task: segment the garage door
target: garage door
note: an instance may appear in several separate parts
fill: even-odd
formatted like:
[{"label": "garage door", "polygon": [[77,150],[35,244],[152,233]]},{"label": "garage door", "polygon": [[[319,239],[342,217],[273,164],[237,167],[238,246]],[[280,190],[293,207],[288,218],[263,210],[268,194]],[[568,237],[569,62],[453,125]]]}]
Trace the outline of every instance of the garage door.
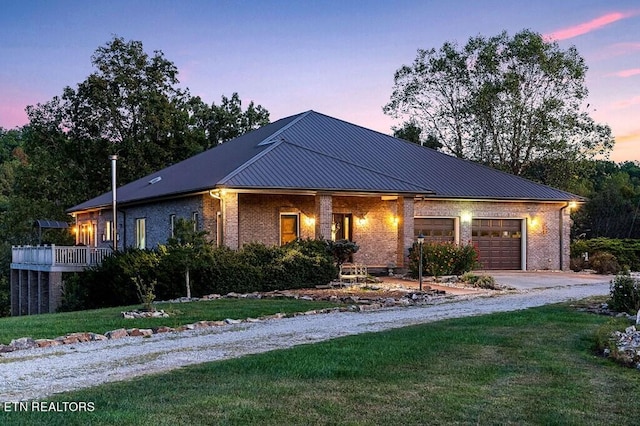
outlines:
[{"label": "garage door", "polygon": [[414,240],[417,240],[418,235],[422,233],[425,239],[425,242],[455,242],[455,221],[451,218],[414,218]]},{"label": "garage door", "polygon": [[521,261],[522,256],[521,247],[521,243],[522,239],[521,230],[522,221],[510,219],[473,219],[472,239],[479,252],[479,260],[482,269],[495,270],[513,270],[522,268]]}]

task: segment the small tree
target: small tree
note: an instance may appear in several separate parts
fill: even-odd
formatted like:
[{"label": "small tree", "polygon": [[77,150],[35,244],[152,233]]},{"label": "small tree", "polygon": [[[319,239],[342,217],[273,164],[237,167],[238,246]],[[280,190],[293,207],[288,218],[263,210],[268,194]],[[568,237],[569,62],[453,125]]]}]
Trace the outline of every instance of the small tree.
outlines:
[{"label": "small tree", "polygon": [[338,267],[351,258],[351,256],[359,250],[359,246],[354,242],[344,239],[340,240],[334,241],[327,241],[328,247],[329,252],[333,255],[335,263]]},{"label": "small tree", "polygon": [[151,312],[155,311],[155,307],[153,305],[156,296],[155,293],[156,280],[151,280],[147,281],[140,276],[134,276],[132,280],[136,288],[139,299],[143,306],[146,311]]},{"label": "small tree", "polygon": [[174,236],[169,239],[166,247],[159,248],[163,254],[168,257],[169,261],[175,264],[184,271],[186,294],[187,299],[191,297],[190,271],[197,266],[202,257],[202,251],[211,244],[206,239],[208,231],[197,231],[193,221],[180,218],[175,221]]}]

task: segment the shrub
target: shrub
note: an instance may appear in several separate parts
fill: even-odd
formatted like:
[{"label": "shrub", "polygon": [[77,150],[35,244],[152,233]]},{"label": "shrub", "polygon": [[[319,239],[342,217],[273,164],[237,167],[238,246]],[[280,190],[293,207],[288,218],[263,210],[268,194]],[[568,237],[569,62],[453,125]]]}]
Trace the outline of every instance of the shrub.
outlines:
[{"label": "shrub", "polygon": [[635,279],[628,274],[622,274],[617,276],[610,282],[610,296],[609,307],[616,312],[626,312],[630,314],[636,314],[640,307],[640,285],[639,281]]},{"label": "shrub", "polygon": [[58,308],[58,312],[64,312],[84,309],[88,299],[88,289],[83,283],[81,276],[83,274],[76,273],[64,275],[63,284],[62,299],[60,307]]},{"label": "shrub", "polygon": [[628,269],[634,271],[640,271],[640,240],[636,239],[621,239],[596,238],[588,240],[577,240],[571,243],[571,257],[574,258],[580,257],[583,253],[588,252],[590,259],[596,252],[607,252],[615,256],[618,262],[624,269]]},{"label": "shrub", "polygon": [[488,275],[477,275],[467,272],[460,277],[461,281],[468,283],[474,287],[478,288],[487,289],[499,289],[493,277]]},{"label": "shrub", "polygon": [[[444,275],[460,275],[473,269],[477,265],[478,253],[474,246],[470,245],[457,245],[453,243],[423,243],[422,252],[422,256],[423,274],[438,277]],[[419,258],[420,248],[418,243],[414,243],[409,250],[410,268],[410,272],[413,277],[417,277],[419,268]]]},{"label": "shrub", "polygon": [[[191,294],[195,297],[216,293],[268,291],[308,287],[328,283],[337,276],[337,268],[333,262],[333,255],[328,251],[326,242],[321,240],[298,240],[281,247],[252,243],[237,251],[224,247],[215,248],[206,243],[198,247],[185,245],[170,245],[159,247],[157,251],[131,250],[115,253],[103,261],[102,265],[70,279],[65,285],[64,310],[82,309],[132,304],[154,298],[161,300],[171,299],[185,295],[185,256],[191,257],[188,263]],[[152,283],[151,292],[147,291]]]},{"label": "shrub", "polygon": [[136,288],[140,302],[143,304],[144,309],[150,312],[156,311],[153,305],[153,303],[156,297],[155,293],[155,289],[157,282],[156,280],[146,281],[138,276],[134,276],[132,280]]},{"label": "shrub", "polygon": [[590,258],[589,263],[590,267],[594,270],[599,274],[616,274],[620,272],[621,268],[615,256],[610,253],[606,252],[597,252]]},{"label": "shrub", "polygon": [[[132,277],[138,276],[147,282],[156,278],[156,269],[159,262],[158,253],[148,250],[128,249],[124,251],[118,251],[105,258],[100,266],[94,267],[77,276],[77,281],[73,278],[66,283],[64,292],[68,294],[67,299],[71,298],[71,292],[75,292],[73,305],[86,309],[135,304],[139,300],[135,286],[132,281]],[[65,309],[69,309],[73,304],[68,303]]]},{"label": "shrub", "polygon": [[359,250],[359,246],[354,242],[349,241],[345,239],[334,241],[327,241],[329,251],[333,256],[335,263],[339,266],[343,263],[349,260],[353,254]]}]

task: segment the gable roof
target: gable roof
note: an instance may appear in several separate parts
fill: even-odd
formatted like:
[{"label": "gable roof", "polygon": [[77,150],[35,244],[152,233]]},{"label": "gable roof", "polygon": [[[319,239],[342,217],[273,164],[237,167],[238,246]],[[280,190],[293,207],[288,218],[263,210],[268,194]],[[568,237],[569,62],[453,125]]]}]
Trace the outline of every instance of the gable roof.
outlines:
[{"label": "gable roof", "polygon": [[[275,122],[152,174],[117,188],[118,204],[134,203],[207,191],[216,188],[328,191],[379,193],[412,194],[444,198],[556,201],[576,200],[581,197],[475,163],[458,158],[312,111],[308,111]],[[69,209],[70,212],[106,207],[111,204],[111,191]]]}]

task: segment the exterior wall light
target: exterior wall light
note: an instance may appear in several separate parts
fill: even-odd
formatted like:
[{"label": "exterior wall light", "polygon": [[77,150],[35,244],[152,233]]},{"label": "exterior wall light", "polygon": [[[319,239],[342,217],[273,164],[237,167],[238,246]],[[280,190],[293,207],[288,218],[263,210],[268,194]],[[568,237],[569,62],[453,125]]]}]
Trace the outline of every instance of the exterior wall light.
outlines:
[{"label": "exterior wall light", "polygon": [[311,216],[307,216],[306,215],[305,220],[306,225],[310,227],[315,225],[315,218]]},{"label": "exterior wall light", "polygon": [[358,217],[357,222],[358,226],[362,226],[366,225],[367,221],[367,220],[365,216],[363,216],[359,218]]},{"label": "exterior wall light", "polygon": [[534,229],[538,227],[540,225],[540,221],[538,218],[534,217],[531,217],[529,221],[529,227]]},{"label": "exterior wall light", "polygon": [[460,213],[460,218],[463,223],[471,223],[472,219],[472,213],[468,211],[464,211]]}]

